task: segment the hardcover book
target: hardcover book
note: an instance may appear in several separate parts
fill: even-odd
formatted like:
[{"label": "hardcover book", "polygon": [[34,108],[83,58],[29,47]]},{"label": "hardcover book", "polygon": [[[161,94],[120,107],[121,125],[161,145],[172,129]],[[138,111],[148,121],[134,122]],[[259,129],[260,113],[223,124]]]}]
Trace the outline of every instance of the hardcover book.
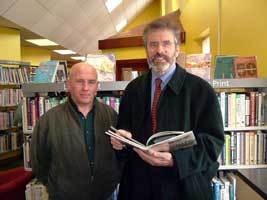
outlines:
[{"label": "hardcover book", "polygon": [[210,78],[210,73],[211,55],[209,54],[189,54],[187,55],[186,56],[186,60],[185,67],[186,71],[190,73],[198,76],[206,80],[209,80]]},{"label": "hardcover book", "polygon": [[116,80],[115,73],[116,63],[116,59],[114,54],[88,54],[86,58],[86,62],[92,65],[96,68],[98,75],[98,80],[101,81],[114,81]]},{"label": "hardcover book", "polygon": [[51,83],[55,82],[56,73],[58,68],[59,62],[57,61],[44,61],[46,62],[41,62],[39,67],[36,70],[36,74],[33,80],[34,83]]},{"label": "hardcover book", "polygon": [[214,79],[220,79],[235,78],[234,64],[234,60],[235,56],[216,56],[215,59],[215,64]]},{"label": "hardcover book", "polygon": [[235,57],[234,59],[234,63],[235,77],[238,78],[257,78],[257,65],[256,56],[247,56],[245,57]]},{"label": "hardcover book", "polygon": [[195,137],[192,131],[187,132],[173,131],[167,131],[159,132],[154,134],[147,140],[146,145],[143,144],[138,141],[133,139],[134,138],[127,138],[120,135],[116,133],[116,129],[112,127],[110,128],[114,131],[109,130],[105,132],[108,135],[115,138],[128,145],[145,151],[151,150],[165,152],[175,151],[175,150],[187,148],[197,144]]}]

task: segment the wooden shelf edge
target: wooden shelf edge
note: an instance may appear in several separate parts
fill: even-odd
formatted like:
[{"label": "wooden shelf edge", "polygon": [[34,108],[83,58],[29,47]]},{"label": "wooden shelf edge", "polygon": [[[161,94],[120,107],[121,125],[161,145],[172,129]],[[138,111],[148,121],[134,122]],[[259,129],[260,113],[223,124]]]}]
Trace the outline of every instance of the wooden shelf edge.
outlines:
[{"label": "wooden shelf edge", "polygon": [[11,158],[18,157],[22,155],[22,148],[20,148],[20,149],[8,151],[6,152],[0,153],[0,161],[3,160],[9,159]]}]

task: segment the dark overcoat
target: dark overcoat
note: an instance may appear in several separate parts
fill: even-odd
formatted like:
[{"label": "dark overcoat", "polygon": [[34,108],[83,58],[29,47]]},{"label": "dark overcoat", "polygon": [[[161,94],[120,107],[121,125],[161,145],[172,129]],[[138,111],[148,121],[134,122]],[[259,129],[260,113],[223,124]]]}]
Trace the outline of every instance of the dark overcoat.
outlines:
[{"label": "dark overcoat", "polygon": [[[219,165],[217,160],[224,143],[224,135],[223,126],[220,108],[216,94],[210,84],[197,76],[187,73],[184,69],[177,65],[175,72],[161,94],[157,110],[157,132],[162,131],[193,131],[197,140],[197,145],[189,148],[172,152],[174,163],[174,167],[153,167],[146,163],[130,148],[125,149],[117,152],[117,157],[126,162],[120,187],[119,200],[173,200],[177,199],[190,200],[207,200],[212,199],[211,184],[212,177],[215,176]],[[151,71],[134,80],[128,84],[121,102],[119,114],[118,128],[125,129],[131,132],[134,138],[144,143],[151,134],[151,106],[150,102],[151,94]]]}]

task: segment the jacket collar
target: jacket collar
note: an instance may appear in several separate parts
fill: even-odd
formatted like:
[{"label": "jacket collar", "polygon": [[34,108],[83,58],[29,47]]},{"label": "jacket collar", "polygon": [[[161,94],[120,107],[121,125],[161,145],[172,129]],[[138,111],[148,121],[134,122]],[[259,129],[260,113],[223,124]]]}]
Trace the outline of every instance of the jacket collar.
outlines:
[{"label": "jacket collar", "polygon": [[[167,87],[177,95],[179,94],[181,90],[185,80],[187,71],[181,67],[177,64],[176,63],[176,68],[174,73],[170,80],[167,84],[166,87]],[[142,80],[143,84],[145,87],[143,87],[138,90],[140,93],[142,97],[147,96],[147,91],[150,91],[151,87],[151,80],[152,76],[151,69],[148,73],[143,76]]]},{"label": "jacket collar", "polygon": [[168,87],[177,95],[179,94],[181,90],[184,83],[186,76],[186,72],[187,74],[186,70],[181,67],[177,64],[176,65],[176,69],[172,77],[168,83],[166,87]]}]

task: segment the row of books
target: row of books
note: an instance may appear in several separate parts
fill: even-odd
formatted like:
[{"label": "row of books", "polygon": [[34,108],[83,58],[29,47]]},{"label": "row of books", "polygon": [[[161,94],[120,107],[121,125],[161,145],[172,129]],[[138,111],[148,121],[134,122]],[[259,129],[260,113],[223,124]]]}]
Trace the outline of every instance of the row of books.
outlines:
[{"label": "row of books", "polygon": [[[34,97],[24,97],[22,101],[23,109],[23,124],[24,130],[32,130],[40,116],[42,115],[50,109],[59,104],[65,102],[67,98],[65,97],[46,97],[36,96]],[[103,96],[105,97],[98,97],[101,101],[108,105],[109,105],[114,108],[115,111],[119,112],[120,97],[107,96]]]},{"label": "row of books", "polygon": [[214,177],[212,180],[212,184],[211,182],[213,193],[213,199],[216,200],[236,200],[236,178],[234,174],[230,172],[218,177]]},{"label": "row of books", "polygon": [[0,112],[0,130],[5,130],[11,127],[15,127],[14,124],[15,117],[17,112],[13,110],[11,110],[4,112]]},{"label": "row of books", "polygon": [[68,77],[68,74],[67,65],[66,61],[59,61],[53,60],[51,61],[45,61],[40,63],[39,67],[36,68],[36,73],[34,74],[32,82],[37,83],[45,83],[62,82],[66,81]]},{"label": "row of books", "polygon": [[[257,73],[257,61],[256,56],[246,56],[224,55],[215,55],[215,64],[214,79],[238,78],[257,78],[258,74]],[[184,66],[187,71],[191,73],[201,77],[204,79],[209,80],[210,78],[211,54],[186,54],[181,52],[177,58],[177,62],[182,66]]]},{"label": "row of books", "polygon": [[110,106],[118,113],[119,111],[119,107],[121,98],[119,97],[109,96],[105,96],[103,97],[99,97],[100,100],[106,104]]},{"label": "row of books", "polygon": [[234,127],[257,126],[263,126],[265,123],[265,105],[266,97],[265,92],[251,91],[253,92],[241,93],[233,93],[235,92],[229,93],[223,92],[217,93],[218,100],[220,104],[224,125],[224,127]]},{"label": "row of books", "polygon": [[22,101],[23,111],[23,124],[24,130],[32,130],[40,116],[42,115],[50,109],[61,103],[62,103],[66,101],[66,97],[42,97],[37,96],[35,97],[24,97]]},{"label": "row of books", "polygon": [[256,56],[243,56],[227,55],[223,56],[221,55],[215,57],[215,66],[214,79],[235,78],[257,78],[258,74],[257,73],[257,61]]},{"label": "row of books", "polygon": [[25,67],[15,68],[0,66],[0,84],[17,84],[28,83],[29,81],[28,75],[27,72],[27,68]]},{"label": "row of books", "polygon": [[22,143],[21,134],[22,133],[16,132],[10,132],[10,133],[6,131],[5,133],[0,133],[0,153],[6,152],[8,151],[15,150],[21,148]]},{"label": "row of books", "polygon": [[40,182],[35,178],[31,180],[26,186],[25,194],[26,200],[47,200],[49,199],[49,195],[48,195],[46,187]]},{"label": "row of books", "polygon": [[[25,194],[26,200],[48,200],[49,198],[49,194],[48,194],[46,186],[44,186],[41,182],[36,179],[38,178],[35,178],[31,180],[26,186]],[[113,193],[109,199],[110,200],[117,200],[118,194],[118,190],[119,186],[118,186]]]},{"label": "row of books", "polygon": [[267,164],[267,133],[266,133],[259,130],[257,131],[235,132],[226,133],[225,138],[225,142],[222,153],[221,154],[219,158],[219,163],[222,165],[256,165]]},{"label": "row of books", "polygon": [[22,96],[22,90],[20,89],[3,89],[5,90],[0,90],[0,106],[15,106],[19,104],[21,100]]}]

